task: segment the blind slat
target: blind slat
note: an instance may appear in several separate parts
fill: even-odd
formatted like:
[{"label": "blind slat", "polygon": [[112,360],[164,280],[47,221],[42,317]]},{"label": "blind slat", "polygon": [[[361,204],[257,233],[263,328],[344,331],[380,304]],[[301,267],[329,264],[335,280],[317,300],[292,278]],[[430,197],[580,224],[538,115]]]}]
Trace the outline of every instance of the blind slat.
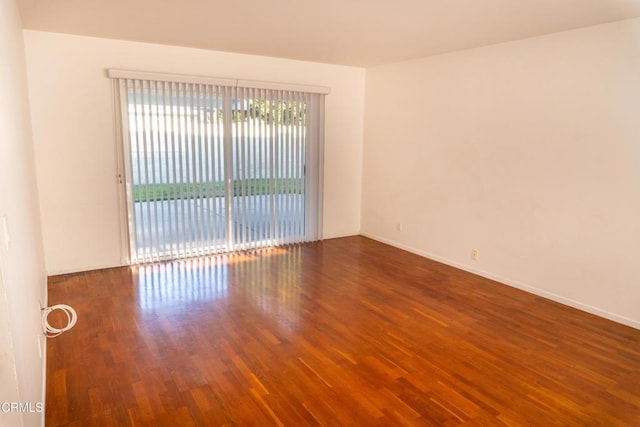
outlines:
[{"label": "blind slat", "polygon": [[287,90],[213,85],[202,82],[161,81],[154,79],[122,79],[116,81],[120,99],[124,168],[127,194],[130,260],[134,263],[189,257],[320,239],[321,195],[313,188],[320,188],[321,167],[308,167],[320,153],[321,141],[316,141],[321,131],[320,95]]}]

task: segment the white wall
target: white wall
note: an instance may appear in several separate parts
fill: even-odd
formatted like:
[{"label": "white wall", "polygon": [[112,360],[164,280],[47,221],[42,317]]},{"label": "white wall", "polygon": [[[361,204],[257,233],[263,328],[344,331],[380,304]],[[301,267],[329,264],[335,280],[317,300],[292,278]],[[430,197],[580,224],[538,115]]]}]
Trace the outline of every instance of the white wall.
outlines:
[{"label": "white wall", "polygon": [[[40,303],[46,303],[46,283],[35,178],[33,149],[30,129],[29,112],[23,40],[19,14],[14,0],[0,0],[0,269],[0,402],[17,401],[34,403],[43,402],[44,360],[40,355],[38,346],[44,344],[40,321]],[[0,426],[38,426],[42,424],[42,414],[4,414],[0,412]],[[2,217],[6,217],[9,240],[4,230]]]},{"label": "white wall", "polygon": [[[636,19],[368,69],[366,86],[362,229],[364,234],[634,326],[640,326],[640,20]],[[473,248],[479,250],[479,259],[472,262],[470,255]]]},{"label": "white wall", "polygon": [[105,76],[106,68],[112,68],[248,79],[326,86],[332,88],[326,102],[324,234],[326,238],[356,234],[360,231],[361,167],[365,73],[364,69],[168,46],[31,31],[25,31],[25,40],[38,180],[47,271],[51,274],[117,265],[121,263],[119,221],[115,175],[116,165],[111,83]]}]

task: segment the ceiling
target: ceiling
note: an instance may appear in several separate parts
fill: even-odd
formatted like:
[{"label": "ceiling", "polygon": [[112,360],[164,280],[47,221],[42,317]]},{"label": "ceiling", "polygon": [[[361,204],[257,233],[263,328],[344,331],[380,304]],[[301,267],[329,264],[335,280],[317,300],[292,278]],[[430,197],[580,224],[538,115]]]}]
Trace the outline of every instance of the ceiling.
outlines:
[{"label": "ceiling", "polygon": [[365,67],[524,38],[640,16],[640,0],[314,0],[230,0],[18,0],[24,28],[38,30],[164,44]]}]

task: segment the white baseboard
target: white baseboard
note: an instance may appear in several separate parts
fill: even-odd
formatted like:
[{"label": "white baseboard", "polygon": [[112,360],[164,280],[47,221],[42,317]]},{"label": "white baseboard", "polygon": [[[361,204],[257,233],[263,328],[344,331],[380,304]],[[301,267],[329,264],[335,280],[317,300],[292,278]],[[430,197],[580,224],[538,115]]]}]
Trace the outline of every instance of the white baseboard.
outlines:
[{"label": "white baseboard", "polygon": [[[44,342],[41,355],[42,357],[42,373],[43,377],[42,380],[41,401],[45,408],[41,414],[41,427],[45,427],[46,412],[46,397],[47,375],[47,339],[43,337],[40,342]],[[44,288],[44,301],[39,302],[42,304],[41,309],[48,306],[48,284],[46,279],[43,284]],[[42,313],[39,314],[42,316]],[[44,330],[43,335],[44,337]]]},{"label": "white baseboard", "polygon": [[69,269],[55,269],[47,272],[47,276],[53,276],[69,274],[82,273],[91,271],[95,270],[99,270],[111,268],[116,268],[125,266],[129,265],[121,263],[122,264],[110,264],[80,267]]},{"label": "white baseboard", "polygon": [[636,329],[640,329],[640,321],[618,315],[578,301],[574,300],[516,281],[510,280],[495,274],[474,268],[464,264],[458,263],[428,252],[424,251],[366,232],[360,232],[361,235],[389,245],[442,263],[457,268],[501,283],[548,299],[595,315]]}]

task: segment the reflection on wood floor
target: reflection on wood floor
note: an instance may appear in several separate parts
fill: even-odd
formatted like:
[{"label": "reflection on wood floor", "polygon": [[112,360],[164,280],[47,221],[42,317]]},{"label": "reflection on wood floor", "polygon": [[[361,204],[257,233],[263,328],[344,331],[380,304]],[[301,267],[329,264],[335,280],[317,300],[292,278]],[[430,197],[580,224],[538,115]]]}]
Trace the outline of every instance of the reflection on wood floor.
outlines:
[{"label": "reflection on wood floor", "polygon": [[640,331],[614,323],[362,237],[351,237],[260,252],[136,267],[126,267],[52,277],[49,284],[49,304],[66,303],[78,310],[77,327],[48,342],[46,426],[333,425],[576,425],[640,425]]}]

